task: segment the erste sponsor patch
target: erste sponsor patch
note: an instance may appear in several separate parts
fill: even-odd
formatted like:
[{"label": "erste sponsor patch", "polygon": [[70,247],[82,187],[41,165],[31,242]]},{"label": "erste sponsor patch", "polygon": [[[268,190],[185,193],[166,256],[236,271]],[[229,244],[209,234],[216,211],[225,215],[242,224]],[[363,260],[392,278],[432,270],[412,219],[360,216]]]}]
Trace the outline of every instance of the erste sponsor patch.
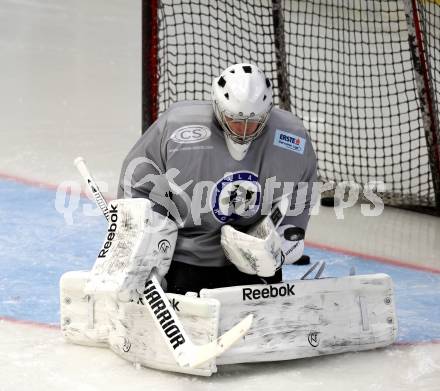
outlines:
[{"label": "erste sponsor patch", "polygon": [[306,140],[303,138],[282,130],[276,129],[274,141],[274,145],[303,155],[305,147]]}]

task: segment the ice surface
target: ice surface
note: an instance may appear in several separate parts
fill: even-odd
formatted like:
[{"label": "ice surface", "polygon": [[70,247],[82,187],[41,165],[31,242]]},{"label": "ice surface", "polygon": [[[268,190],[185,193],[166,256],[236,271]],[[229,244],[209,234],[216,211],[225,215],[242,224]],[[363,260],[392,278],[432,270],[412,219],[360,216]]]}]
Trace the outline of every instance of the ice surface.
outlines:
[{"label": "ice surface", "polygon": [[0,358],[0,390],[18,390],[31,389],[37,391],[50,389],[68,391],[72,390],[91,391],[105,390],[110,391],[123,389],[132,391],[149,389],[157,391],[164,390],[200,391],[205,390],[285,390],[292,389],[308,391],[337,390],[343,391],[364,390],[411,390],[438,391],[440,366],[440,350],[438,345],[430,344],[394,346],[390,348],[360,353],[354,353],[282,362],[234,365],[219,367],[219,372],[208,379],[186,375],[162,372],[146,368],[137,368],[106,349],[84,347],[65,343],[59,331],[52,329],[0,321],[0,334],[3,340]]}]

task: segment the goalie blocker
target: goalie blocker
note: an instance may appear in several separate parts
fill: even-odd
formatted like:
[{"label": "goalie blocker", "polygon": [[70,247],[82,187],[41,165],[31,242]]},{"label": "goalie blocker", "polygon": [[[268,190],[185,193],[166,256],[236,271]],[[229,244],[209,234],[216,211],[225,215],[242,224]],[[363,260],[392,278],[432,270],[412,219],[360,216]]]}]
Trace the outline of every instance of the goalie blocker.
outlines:
[{"label": "goalie blocker", "polygon": [[181,321],[190,338],[201,345],[211,342],[235,324],[236,320],[246,314],[253,314],[254,320],[250,329],[243,339],[221,355],[198,368],[182,367],[178,365],[160,337],[159,332],[153,325],[154,320],[142,301],[129,303],[118,302],[104,291],[94,296],[84,295],[84,287],[90,272],[68,272],[61,278],[61,327],[66,339],[74,343],[93,346],[107,346],[123,358],[152,368],[208,376],[217,371],[217,365],[263,361],[275,361],[378,348],[393,343],[397,335],[397,323],[392,282],[390,277],[384,274],[365,275],[307,280],[295,280],[277,284],[241,286],[202,290],[199,298],[189,295],[167,294],[169,301],[178,314]]}]

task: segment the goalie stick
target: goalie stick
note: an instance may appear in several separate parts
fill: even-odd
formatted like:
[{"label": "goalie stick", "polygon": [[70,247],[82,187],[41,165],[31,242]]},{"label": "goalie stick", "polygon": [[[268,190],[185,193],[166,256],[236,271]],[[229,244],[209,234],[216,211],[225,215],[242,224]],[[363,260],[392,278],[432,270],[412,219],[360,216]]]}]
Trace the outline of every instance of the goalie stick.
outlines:
[{"label": "goalie stick", "polygon": [[109,212],[107,204],[94,179],[88,169],[83,158],[82,157],[78,157],[74,160],[74,164],[80,173],[85,182],[86,182],[89,189],[91,191],[96,203],[103,213],[106,219],[109,220]]},{"label": "goalie stick", "polygon": [[[147,306],[155,324],[176,361],[182,367],[189,367],[194,368],[200,366],[204,363],[220,355],[228,349],[248,331],[252,323],[253,315],[250,314],[216,340],[204,345],[195,345],[190,339],[183,327],[177,315],[171,305],[154,272],[149,277],[145,284],[146,288],[144,292]],[[108,221],[109,215],[107,203],[90,173],[82,156],[74,159],[74,163],[93,195],[97,204]]]}]

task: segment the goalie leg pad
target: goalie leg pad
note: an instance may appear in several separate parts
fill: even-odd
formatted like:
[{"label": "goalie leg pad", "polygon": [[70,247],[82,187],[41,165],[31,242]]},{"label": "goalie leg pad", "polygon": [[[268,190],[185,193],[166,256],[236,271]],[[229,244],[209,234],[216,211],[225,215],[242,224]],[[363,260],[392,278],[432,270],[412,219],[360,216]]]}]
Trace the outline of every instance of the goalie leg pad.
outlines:
[{"label": "goalie leg pad", "polygon": [[254,321],[248,333],[243,339],[218,358],[197,369],[183,368],[178,366],[163,341],[148,310],[142,303],[119,303],[106,296],[96,296],[92,299],[85,299],[84,286],[88,278],[88,272],[68,272],[61,278],[61,326],[66,339],[77,344],[96,346],[108,346],[120,356],[130,361],[154,368],[206,376],[216,372],[216,365],[251,362],[284,360],[330,354],[364,350],[387,346],[395,341],[397,334],[397,320],[394,303],[394,296],[391,278],[384,274],[350,276],[348,277],[290,281],[278,284],[242,286],[214,289],[201,290],[201,298],[171,294],[167,295],[175,309],[187,333],[195,343],[202,344],[212,341],[229,329],[243,316],[250,313],[254,314]]},{"label": "goalie leg pad", "polygon": [[243,340],[217,358],[217,365],[250,362],[283,360],[338,353],[371,349],[386,346],[394,342],[397,335],[397,320],[394,304],[393,288],[391,278],[384,274],[375,274],[333,278],[306,280],[298,280],[272,285],[241,286],[200,291],[201,297],[217,299],[221,304],[219,334],[231,327],[236,319],[244,314],[252,313],[255,317],[252,326]]},{"label": "goalie leg pad", "polygon": [[[178,365],[163,340],[142,298],[137,302],[117,302],[109,295],[100,294],[92,297],[84,292],[84,288],[91,272],[83,271],[67,272],[62,276],[60,284],[61,310],[61,328],[65,338],[70,342],[89,346],[108,347],[120,356],[129,361],[157,369],[203,376],[208,376],[217,371],[214,359],[197,368],[182,367]],[[185,330],[192,341],[199,346],[217,339],[219,322],[220,304],[216,299],[204,299],[174,294],[167,294]],[[165,313],[162,317],[164,327],[168,327]]]},{"label": "goalie leg pad", "polygon": [[[109,341],[110,347],[113,351],[126,360],[139,363],[144,366],[164,370],[206,376],[216,372],[215,359],[197,368],[183,367],[179,366],[163,340],[152,318],[145,305],[132,303],[121,303],[114,323],[115,328],[110,331]],[[167,294],[168,298],[175,308],[181,322],[190,339],[197,345],[203,345],[216,339],[218,330],[219,302],[214,299],[201,299],[175,294]],[[176,332],[171,325],[167,325],[166,317],[164,317],[163,327],[168,327],[171,334]]]},{"label": "goalie leg pad", "polygon": [[102,347],[106,348],[110,329],[110,316],[112,315],[108,303],[108,298],[103,294],[91,295],[84,293],[85,286],[90,274],[88,271],[74,271],[63,274],[60,281],[60,297],[61,329],[66,339],[73,343],[90,346]]}]

